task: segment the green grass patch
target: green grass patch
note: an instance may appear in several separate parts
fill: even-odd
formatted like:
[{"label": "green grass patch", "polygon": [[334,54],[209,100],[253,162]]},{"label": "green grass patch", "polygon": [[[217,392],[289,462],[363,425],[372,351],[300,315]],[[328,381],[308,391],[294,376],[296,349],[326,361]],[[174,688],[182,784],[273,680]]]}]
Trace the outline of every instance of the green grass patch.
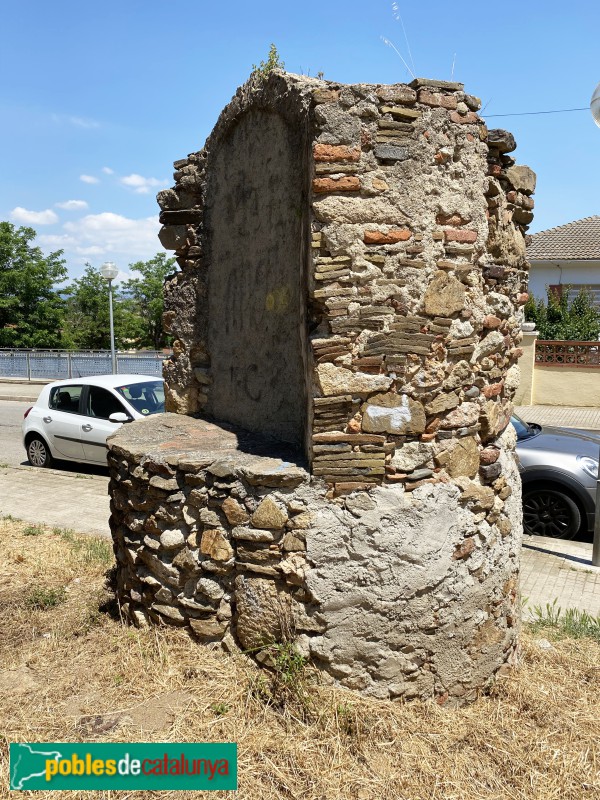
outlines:
[{"label": "green grass patch", "polygon": [[44,534],[45,531],[43,525],[26,525],[23,530],[23,535],[30,536],[36,536]]},{"label": "green grass patch", "polygon": [[284,634],[284,641],[270,643],[244,652],[259,652],[258,659],[268,669],[258,675],[251,681],[250,694],[264,703],[281,709],[285,707],[293,708],[304,716],[311,711],[312,704],[309,684],[313,681],[313,676],[308,669],[308,662],[296,649],[291,640]]},{"label": "green grass patch", "polygon": [[85,563],[89,564],[98,563],[108,567],[113,563],[114,559],[112,545],[109,541],[93,536],[86,536],[76,533],[72,530],[68,529],[54,528],[53,533],[60,536]]},{"label": "green grass patch", "polygon": [[553,632],[560,637],[583,638],[591,638],[600,643],[600,616],[594,616],[585,611],[573,608],[563,610],[556,598],[552,603],[548,603],[544,606],[536,605],[531,610],[533,619],[530,623],[531,628],[536,632],[543,630]]},{"label": "green grass patch", "polygon": [[64,587],[54,588],[50,588],[38,586],[33,588],[27,596],[25,602],[28,607],[34,610],[47,610],[61,604],[66,600],[67,594]]}]

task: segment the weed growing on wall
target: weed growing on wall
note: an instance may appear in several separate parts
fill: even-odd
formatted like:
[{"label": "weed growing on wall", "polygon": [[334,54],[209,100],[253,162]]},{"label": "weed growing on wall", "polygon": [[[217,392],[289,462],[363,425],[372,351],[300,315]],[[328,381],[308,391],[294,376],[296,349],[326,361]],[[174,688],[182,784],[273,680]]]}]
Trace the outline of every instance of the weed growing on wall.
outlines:
[{"label": "weed growing on wall", "polygon": [[270,72],[274,70],[285,71],[285,64],[281,59],[275,44],[270,45],[269,53],[266,61],[261,61],[259,65],[253,65],[252,71],[254,75],[263,81],[267,78]]}]

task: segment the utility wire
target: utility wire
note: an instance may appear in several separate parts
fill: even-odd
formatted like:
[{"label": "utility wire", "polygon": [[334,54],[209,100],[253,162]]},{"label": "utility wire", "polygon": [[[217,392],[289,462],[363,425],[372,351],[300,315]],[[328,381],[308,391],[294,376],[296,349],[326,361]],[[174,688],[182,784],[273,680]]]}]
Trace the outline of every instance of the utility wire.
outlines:
[{"label": "utility wire", "polygon": [[535,115],[546,114],[563,113],[579,111],[589,111],[589,107],[584,107],[582,108],[578,108],[555,110],[546,111],[524,112],[518,112],[502,114],[480,114],[480,116],[488,118],[497,117],[517,116],[526,115]]}]

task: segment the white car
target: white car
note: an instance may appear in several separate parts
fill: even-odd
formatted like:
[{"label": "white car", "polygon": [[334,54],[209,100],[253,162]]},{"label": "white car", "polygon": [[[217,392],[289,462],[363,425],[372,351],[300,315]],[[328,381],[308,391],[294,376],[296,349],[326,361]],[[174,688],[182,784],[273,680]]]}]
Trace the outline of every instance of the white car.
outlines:
[{"label": "white car", "polygon": [[25,412],[22,428],[23,441],[30,463],[37,467],[49,467],[54,460],[62,460],[105,465],[107,453],[106,439],[123,423],[164,411],[164,384],[162,379],[139,375],[101,375],[56,381],[45,386],[35,404]]}]

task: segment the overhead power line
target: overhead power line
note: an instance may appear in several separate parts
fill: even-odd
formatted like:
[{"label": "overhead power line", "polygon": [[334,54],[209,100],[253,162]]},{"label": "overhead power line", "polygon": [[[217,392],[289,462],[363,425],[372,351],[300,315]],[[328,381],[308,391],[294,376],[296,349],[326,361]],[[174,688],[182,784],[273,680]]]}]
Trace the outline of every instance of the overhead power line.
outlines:
[{"label": "overhead power line", "polygon": [[589,106],[580,108],[554,110],[527,112],[517,112],[501,114],[480,114],[480,116],[488,118],[497,117],[517,116],[526,115],[535,115],[548,114],[563,113],[579,111],[589,111]]}]

